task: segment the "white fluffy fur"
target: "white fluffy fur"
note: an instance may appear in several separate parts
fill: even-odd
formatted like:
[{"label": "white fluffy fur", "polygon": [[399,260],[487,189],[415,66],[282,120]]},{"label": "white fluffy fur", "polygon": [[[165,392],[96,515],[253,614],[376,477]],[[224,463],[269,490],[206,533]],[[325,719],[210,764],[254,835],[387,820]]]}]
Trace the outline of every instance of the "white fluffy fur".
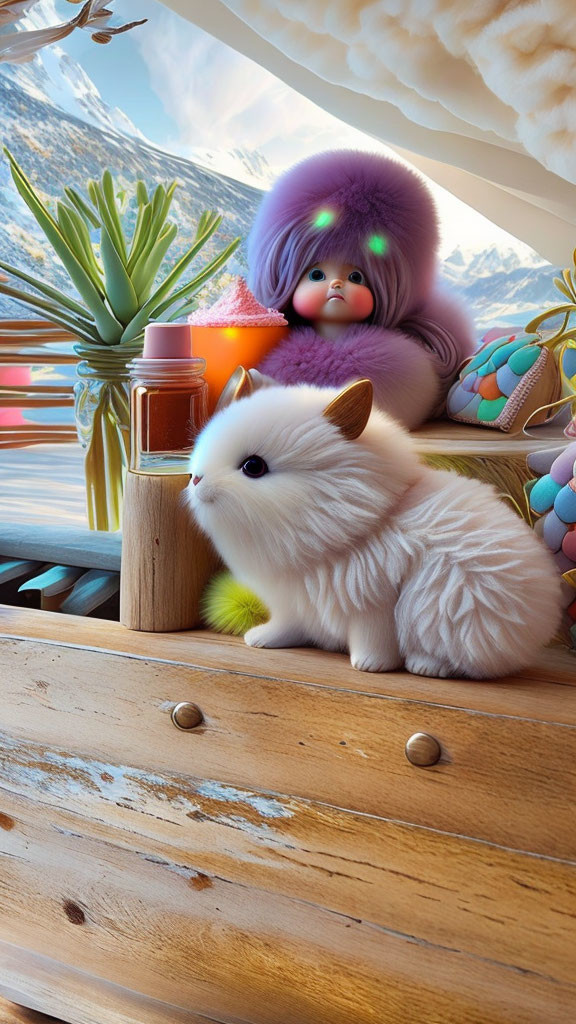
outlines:
[{"label": "white fluffy fur", "polygon": [[[573,0],[475,0],[474,4],[455,0],[358,0],[336,3],[332,0],[223,0],[252,30],[303,68],[360,96],[383,101],[399,109],[409,121],[440,132],[480,140],[519,144],[543,165],[573,183],[576,150],[575,45],[576,7]],[[263,51],[263,67],[268,65]]]},{"label": "white fluffy fur", "polygon": [[[374,409],[360,438],[350,442],[321,413],[339,391],[301,386],[266,388],[229,406],[214,417],[198,439],[191,468],[202,480],[187,491],[193,513],[237,578],[252,588],[271,610],[270,622],[249,630],[244,639],[251,646],[280,647],[314,644],[330,650],[349,650],[353,667],[369,671],[388,671],[403,666],[420,675],[489,678],[515,672],[530,663],[556,630],[560,616],[560,580],[554,562],[540,540],[485,484],[421,465],[409,435],[393,420]],[[271,471],[257,480],[246,477],[239,468],[248,455],[260,454]]]}]

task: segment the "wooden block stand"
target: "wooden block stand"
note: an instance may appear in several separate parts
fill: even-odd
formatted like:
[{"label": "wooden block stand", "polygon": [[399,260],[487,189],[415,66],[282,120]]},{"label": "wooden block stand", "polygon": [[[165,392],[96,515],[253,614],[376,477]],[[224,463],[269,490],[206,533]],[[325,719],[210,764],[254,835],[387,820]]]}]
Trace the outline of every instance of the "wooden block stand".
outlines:
[{"label": "wooden block stand", "polygon": [[[274,651],[248,649],[241,641],[201,632],[139,634],[114,623],[4,607],[0,609],[1,742],[0,747],[0,991],[6,998],[73,1024],[415,1024],[555,1024],[573,1024],[576,1001],[576,661],[570,652],[552,648],[524,677],[489,683],[431,680],[400,673],[373,675],[354,672],[346,657],[312,650]],[[441,761],[430,767],[417,767],[406,758],[405,742],[418,731],[433,735],[441,745]],[[170,712],[183,700],[200,707],[204,723],[188,733],[175,728]]]}]

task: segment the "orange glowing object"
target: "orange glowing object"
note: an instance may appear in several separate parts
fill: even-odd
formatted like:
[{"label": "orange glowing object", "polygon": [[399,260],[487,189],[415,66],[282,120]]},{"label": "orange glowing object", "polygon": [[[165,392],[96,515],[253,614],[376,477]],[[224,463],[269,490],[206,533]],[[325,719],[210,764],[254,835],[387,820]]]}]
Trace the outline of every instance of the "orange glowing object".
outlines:
[{"label": "orange glowing object", "polygon": [[200,357],[206,361],[204,377],[208,384],[208,413],[212,413],[222,391],[229,378],[240,364],[247,369],[255,368],[268,352],[283,340],[289,330],[289,325],[265,326],[238,326],[220,327],[202,326],[191,324],[192,346],[195,357]]}]

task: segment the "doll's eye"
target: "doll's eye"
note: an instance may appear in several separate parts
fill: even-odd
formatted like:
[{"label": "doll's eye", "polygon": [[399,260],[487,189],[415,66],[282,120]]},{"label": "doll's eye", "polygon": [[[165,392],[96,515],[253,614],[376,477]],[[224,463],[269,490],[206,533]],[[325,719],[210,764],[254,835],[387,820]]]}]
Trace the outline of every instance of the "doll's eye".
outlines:
[{"label": "doll's eye", "polygon": [[365,280],[364,276],[359,270],[353,270],[348,276],[348,280],[352,283],[360,285],[365,285]]},{"label": "doll's eye", "polygon": [[258,478],[268,473],[268,465],[259,455],[251,455],[241,464],[240,468],[244,474],[250,478]]},{"label": "doll's eye", "polygon": [[326,276],[324,272],[320,268],[316,267],[311,269],[308,274],[309,280],[317,282],[325,280]]}]

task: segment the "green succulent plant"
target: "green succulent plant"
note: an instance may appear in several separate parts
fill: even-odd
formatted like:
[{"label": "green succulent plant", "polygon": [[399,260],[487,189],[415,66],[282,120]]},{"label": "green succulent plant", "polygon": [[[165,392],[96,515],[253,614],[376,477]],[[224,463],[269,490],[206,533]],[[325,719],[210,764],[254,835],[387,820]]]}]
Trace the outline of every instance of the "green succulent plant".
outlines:
[{"label": "green succulent plant", "polygon": [[[213,211],[205,211],[200,218],[193,244],[169,271],[155,290],[154,283],[169,249],[179,231],[177,225],[167,219],[177,183],[158,184],[150,197],[143,181],[137,181],[136,194],[138,206],[136,224],[130,240],[126,237],[121,212],[126,200],[125,192],[116,194],[111,173],[106,169],[100,182],[91,179],[87,186],[87,199],[72,187],[64,187],[65,198],[56,203],[57,216],[53,217],[12,154],[5,148],[15,186],[62,262],[82,302],[78,302],[61,291],[1,260],[0,268],[13,277],[27,284],[39,294],[28,293],[0,281],[0,292],[28,304],[44,318],[69,330],[88,343],[114,345],[130,343],[140,338],[147,323],[160,318],[172,321],[184,316],[194,308],[194,295],[226,262],[239,245],[240,238],[235,239],[186,284],[176,289],[176,284],[221,223],[223,216]],[[94,243],[89,235],[92,229],[99,231],[99,241]]]},{"label": "green succulent plant", "polygon": [[110,170],[105,170],[100,181],[89,180],[85,197],[72,187],[64,187],[64,197],[56,203],[56,217],[49,210],[10,151],[5,147],[14,184],[64,266],[81,301],[0,259],[0,269],[32,290],[23,290],[10,281],[0,280],[0,292],[31,307],[37,315],[71,332],[78,340],[74,347],[83,360],[76,366],[79,380],[75,387],[75,410],[78,435],[84,448],[89,526],[94,529],[117,530],[120,524],[124,472],[128,463],[130,416],[127,364],[142,351],[144,329],[150,321],[172,322],[184,317],[196,307],[195,295],[204,284],[222,268],[241,242],[237,237],[183,284],[178,282],[223,221],[221,214],[208,210],[201,214],[192,246],[167,271],[160,284],[154,284],[178,232],[177,223],[167,220],[177,182],[158,184],[151,194],[142,180],[136,183],[137,217],[130,239],[123,223],[127,200],[126,192],[116,190]]}]

